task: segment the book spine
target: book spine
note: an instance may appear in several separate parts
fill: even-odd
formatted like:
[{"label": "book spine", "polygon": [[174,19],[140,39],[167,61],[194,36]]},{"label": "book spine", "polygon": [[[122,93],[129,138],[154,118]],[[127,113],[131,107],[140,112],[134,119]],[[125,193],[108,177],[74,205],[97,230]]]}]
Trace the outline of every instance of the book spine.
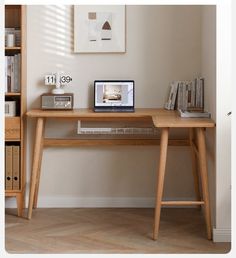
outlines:
[{"label": "book spine", "polygon": [[195,79],[196,91],[196,107],[199,108],[200,108],[200,90],[199,79],[197,78]]},{"label": "book spine", "polygon": [[195,107],[195,96],[196,92],[195,89],[195,85],[194,81],[191,81],[191,87],[190,85],[191,89],[191,107]]},{"label": "book spine", "polygon": [[171,109],[174,110],[176,105],[176,99],[178,88],[178,83],[179,85],[178,81],[175,81],[173,84],[173,93],[171,105]]},{"label": "book spine", "polygon": [[7,59],[8,61],[7,56],[5,56],[5,92],[8,92],[8,78],[7,74],[8,64]]},{"label": "book spine", "polygon": [[182,82],[179,82],[178,97],[178,106],[177,104],[178,109],[182,109],[183,108],[182,101],[183,90],[183,86]]},{"label": "book spine", "polygon": [[11,92],[14,92],[14,56],[10,56],[10,60],[11,66],[10,64],[11,70],[11,76],[10,74],[11,78]]},{"label": "book spine", "polygon": [[17,78],[18,81],[18,85],[17,83],[18,91],[19,93],[21,90],[21,54],[18,54],[17,63],[17,67],[18,73],[17,71],[18,77],[17,75],[18,79]]},{"label": "book spine", "polygon": [[204,109],[204,78],[200,78],[199,80],[200,86],[200,108]]},{"label": "book spine", "polygon": [[10,56],[7,56],[7,92],[11,92],[11,60]]},{"label": "book spine", "polygon": [[14,92],[18,92],[17,87],[17,82],[18,84],[17,79],[17,55],[14,55],[14,60],[13,58],[14,62],[13,60],[14,72],[14,76],[13,74],[14,78]]},{"label": "book spine", "polygon": [[186,100],[187,108],[191,107],[191,82],[187,82],[186,85]]},{"label": "book spine", "polygon": [[170,109],[172,109],[172,103],[174,92],[174,84],[172,81],[171,86],[171,88],[168,102]]},{"label": "book spine", "polygon": [[183,82],[183,109],[186,110],[187,108],[187,86],[186,82]]},{"label": "book spine", "polygon": [[164,107],[166,108],[164,109],[170,110],[171,108],[171,101],[173,93],[173,84],[171,83],[170,87],[170,91],[169,96],[167,102],[166,102]]}]

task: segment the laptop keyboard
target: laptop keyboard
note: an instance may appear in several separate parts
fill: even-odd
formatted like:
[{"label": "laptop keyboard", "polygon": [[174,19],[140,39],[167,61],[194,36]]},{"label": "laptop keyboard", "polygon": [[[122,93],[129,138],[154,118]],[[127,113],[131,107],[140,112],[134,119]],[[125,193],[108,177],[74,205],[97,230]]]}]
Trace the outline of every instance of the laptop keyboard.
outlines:
[{"label": "laptop keyboard", "polygon": [[134,112],[134,109],[121,108],[117,109],[111,109],[105,108],[107,109],[98,108],[100,109],[95,108],[94,111],[97,112]]}]

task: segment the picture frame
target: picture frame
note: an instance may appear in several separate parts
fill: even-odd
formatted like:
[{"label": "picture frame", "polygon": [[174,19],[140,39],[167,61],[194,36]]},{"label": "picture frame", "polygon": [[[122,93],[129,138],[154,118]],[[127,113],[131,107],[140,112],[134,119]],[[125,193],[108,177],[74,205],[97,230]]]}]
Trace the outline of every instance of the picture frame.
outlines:
[{"label": "picture frame", "polygon": [[126,43],[125,35],[126,33],[126,14],[125,5],[74,5],[74,53],[125,53],[126,49],[125,43]]}]

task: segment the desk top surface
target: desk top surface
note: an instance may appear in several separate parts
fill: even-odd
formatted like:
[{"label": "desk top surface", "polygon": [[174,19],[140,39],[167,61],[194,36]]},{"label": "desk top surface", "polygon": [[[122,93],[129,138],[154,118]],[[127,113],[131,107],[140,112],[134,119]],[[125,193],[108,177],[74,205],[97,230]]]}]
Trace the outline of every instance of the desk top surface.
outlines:
[{"label": "desk top surface", "polygon": [[134,120],[139,120],[152,119],[153,123],[156,127],[180,127],[178,128],[187,127],[215,127],[215,123],[212,119],[204,118],[181,118],[176,110],[172,111],[163,109],[143,108],[136,108],[135,112],[129,113],[124,112],[114,113],[116,112],[99,113],[95,112],[91,109],[86,109],[62,110],[64,111],[58,110],[46,110],[36,109],[30,110],[25,114],[29,117],[40,118],[62,118],[88,120]]}]

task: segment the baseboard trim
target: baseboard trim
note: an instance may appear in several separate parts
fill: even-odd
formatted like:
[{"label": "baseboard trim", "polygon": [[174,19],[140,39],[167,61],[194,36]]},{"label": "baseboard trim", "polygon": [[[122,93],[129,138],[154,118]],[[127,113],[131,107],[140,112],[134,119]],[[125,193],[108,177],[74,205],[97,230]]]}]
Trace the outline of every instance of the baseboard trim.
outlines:
[{"label": "baseboard trim", "polygon": [[[94,208],[92,207],[102,208],[106,207],[107,208],[155,208],[155,197],[88,197],[66,196],[58,195],[56,196],[39,196],[38,203],[38,208]],[[6,208],[16,208],[16,202],[15,198],[6,199]],[[171,208],[192,208],[196,206],[168,206]],[[188,198],[179,198],[178,201],[188,200]],[[26,208],[28,204],[28,198],[26,198]],[[167,201],[170,199],[164,199]]]},{"label": "baseboard trim", "polygon": [[110,197],[87,197],[83,198],[75,197],[70,198],[66,197],[40,197],[39,200],[38,206],[41,207],[65,207],[69,208],[73,207],[90,208],[99,207],[97,208],[111,207],[109,208],[122,207],[131,207],[133,208],[140,207],[146,208],[150,207],[154,207],[154,198],[133,198],[125,197],[121,198],[115,197],[114,198]]},{"label": "baseboard trim", "polygon": [[231,229],[218,229],[214,228],[213,231],[213,242],[231,242]]},{"label": "baseboard trim", "polygon": [[[39,196],[38,201],[38,208],[76,208],[74,207],[82,208],[105,208],[103,207],[111,208],[120,207],[129,208],[127,207],[134,208],[138,207],[143,208],[153,208],[155,204],[155,198],[146,198],[114,197],[84,197],[62,196],[55,196],[51,197],[49,196],[45,197]],[[6,208],[16,208],[16,203],[13,197],[12,199],[6,200]],[[28,204],[26,200],[26,208]]]}]

